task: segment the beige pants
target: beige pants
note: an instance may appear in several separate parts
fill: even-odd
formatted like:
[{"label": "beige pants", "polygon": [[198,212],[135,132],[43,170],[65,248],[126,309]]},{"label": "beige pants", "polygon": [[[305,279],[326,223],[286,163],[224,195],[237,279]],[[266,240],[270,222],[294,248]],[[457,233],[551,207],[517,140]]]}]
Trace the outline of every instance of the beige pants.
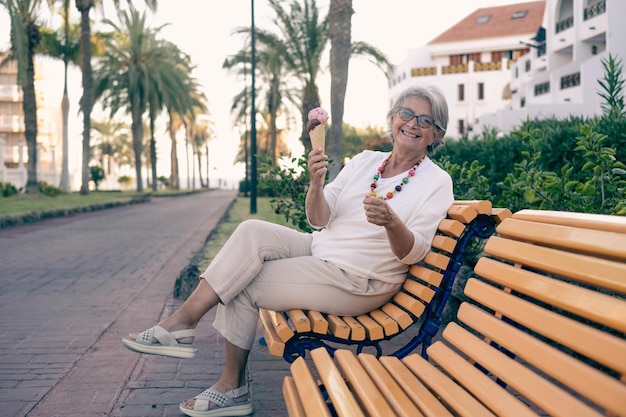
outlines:
[{"label": "beige pants", "polygon": [[201,275],[219,296],[221,302],[218,306],[214,326],[229,342],[243,349],[250,350],[254,342],[259,316],[258,309],[263,308],[280,311],[296,308],[301,309],[310,309],[338,315],[359,315],[379,307],[398,291],[400,284],[391,284],[356,276],[311,255],[312,235],[272,223],[256,220],[247,220],[240,224],[203,274]]}]

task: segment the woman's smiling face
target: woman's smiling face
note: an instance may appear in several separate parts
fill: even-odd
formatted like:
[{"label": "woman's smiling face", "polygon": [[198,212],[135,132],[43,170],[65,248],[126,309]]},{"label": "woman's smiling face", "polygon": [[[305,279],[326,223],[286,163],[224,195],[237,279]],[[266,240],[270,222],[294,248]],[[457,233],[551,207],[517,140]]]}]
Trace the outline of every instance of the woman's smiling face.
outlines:
[{"label": "woman's smiling face", "polygon": [[[427,100],[417,97],[409,96],[402,105],[402,111],[392,114],[392,133],[394,140],[394,148],[399,147],[405,150],[411,149],[426,153],[426,147],[432,143],[438,140],[440,133],[432,122],[430,127],[421,127],[428,125],[430,120],[432,120],[432,110],[431,106]],[[427,116],[420,118],[423,120],[418,121],[419,116]],[[411,112],[417,117],[412,117]]]}]

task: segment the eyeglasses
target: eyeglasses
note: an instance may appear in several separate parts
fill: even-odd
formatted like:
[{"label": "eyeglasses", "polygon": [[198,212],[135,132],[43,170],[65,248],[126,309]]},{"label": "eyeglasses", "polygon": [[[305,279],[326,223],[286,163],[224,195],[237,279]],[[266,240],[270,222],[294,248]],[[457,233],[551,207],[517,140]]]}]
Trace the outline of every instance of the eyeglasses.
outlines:
[{"label": "eyeglasses", "polygon": [[401,120],[408,123],[414,118],[416,119],[418,126],[424,129],[428,129],[434,125],[438,128],[440,128],[437,122],[431,117],[427,115],[417,115],[410,109],[402,107],[397,112]]}]

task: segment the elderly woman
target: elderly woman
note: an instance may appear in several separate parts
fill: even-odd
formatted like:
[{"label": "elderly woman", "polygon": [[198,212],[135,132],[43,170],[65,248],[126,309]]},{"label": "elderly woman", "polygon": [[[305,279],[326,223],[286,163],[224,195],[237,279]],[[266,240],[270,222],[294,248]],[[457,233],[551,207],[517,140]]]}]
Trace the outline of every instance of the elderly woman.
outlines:
[{"label": "elderly woman", "polygon": [[428,251],[438,225],[453,202],[451,177],[428,158],[443,142],[448,120],[447,102],[438,88],[415,86],[403,91],[386,117],[393,146],[391,153],[364,151],[351,159],[333,181],[324,186],[328,163],[322,149],[313,149],[308,156],[308,168],[311,180],[306,199],[306,212],[314,233],[303,233],[281,225],[251,219],[241,223],[203,274],[197,288],[178,310],[154,327],[122,341],[126,347],[137,352],[185,358],[193,357],[196,351],[191,345],[197,324],[211,308],[218,306],[214,326],[226,339],[225,367],[218,381],[193,399],[183,401],[180,410],[189,416],[248,415],[253,411],[247,388],[245,371],[248,355],[255,338],[260,308],[282,311],[296,308],[317,310],[338,315],[359,315],[381,306],[397,292],[404,281],[408,267],[422,259]]}]

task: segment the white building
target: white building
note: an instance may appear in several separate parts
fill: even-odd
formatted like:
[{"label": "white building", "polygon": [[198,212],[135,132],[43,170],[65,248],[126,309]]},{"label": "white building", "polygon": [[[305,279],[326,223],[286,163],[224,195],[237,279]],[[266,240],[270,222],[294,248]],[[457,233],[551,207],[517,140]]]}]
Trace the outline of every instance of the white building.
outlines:
[{"label": "white building", "polygon": [[626,0],[548,0],[479,9],[446,31],[422,48],[412,51],[407,59],[396,67],[395,76],[390,82],[389,96],[392,101],[405,87],[417,83],[438,85],[449,100],[450,118],[447,137],[455,137],[478,133],[488,126],[507,132],[520,125],[524,120],[552,117],[593,116],[601,113],[598,79],[603,76],[602,60],[611,54],[625,64],[626,48]]},{"label": "white building", "polygon": [[597,81],[605,75],[601,60],[606,60],[611,55],[626,65],[626,3],[622,0],[548,0],[541,26],[534,37],[527,40],[532,47],[531,53],[520,58],[511,68],[511,82],[512,100],[508,106],[493,114],[484,116],[481,120],[483,125],[497,126],[505,132],[519,124],[520,120],[545,118],[550,117],[564,118],[570,115],[589,117],[600,115],[602,99],[598,93],[601,89]]},{"label": "white building", "polygon": [[[17,83],[17,64],[14,60],[0,67],[0,181],[11,183],[18,188],[25,187],[27,180],[27,167],[29,163],[25,135],[22,88]],[[46,77],[42,67],[39,63],[35,61],[35,89],[37,108],[37,179],[58,186],[60,179],[60,175],[62,144],[60,140],[59,127],[56,122],[60,117],[59,106],[52,106],[45,93],[49,85],[54,82]],[[0,59],[5,54],[0,54]]]},{"label": "white building", "polygon": [[479,122],[480,116],[486,113],[493,113],[510,103],[510,66],[520,57],[530,52],[530,47],[523,43],[535,35],[542,22],[545,5],[544,0],[503,6],[483,8],[477,10],[438,36],[422,48],[410,52],[408,58],[396,67],[394,77],[390,82],[389,98],[392,102],[402,90],[413,84],[423,84],[436,85],[441,88],[448,101],[450,117],[446,137],[459,137],[471,133]]}]

